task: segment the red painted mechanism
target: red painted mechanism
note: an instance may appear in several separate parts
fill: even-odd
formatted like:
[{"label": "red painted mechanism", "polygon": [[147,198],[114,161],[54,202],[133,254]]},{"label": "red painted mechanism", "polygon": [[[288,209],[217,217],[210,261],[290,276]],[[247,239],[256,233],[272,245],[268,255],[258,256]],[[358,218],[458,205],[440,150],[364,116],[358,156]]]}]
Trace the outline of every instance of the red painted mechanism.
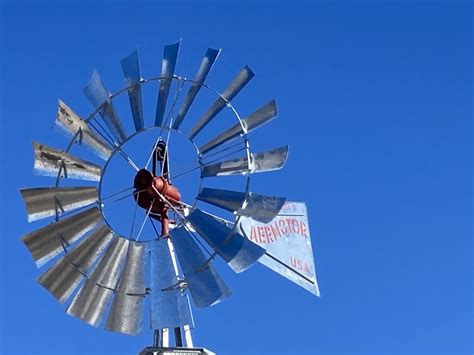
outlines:
[{"label": "red painted mechanism", "polygon": [[[167,236],[169,233],[169,224],[168,211],[170,207],[166,201],[168,201],[172,206],[180,206],[181,195],[178,189],[174,186],[163,176],[155,176],[149,171],[145,169],[140,169],[136,175],[134,181],[134,196],[138,205],[146,210],[150,210],[150,217],[160,221],[162,226],[161,236]],[[164,197],[165,201],[160,197],[160,193]]]}]

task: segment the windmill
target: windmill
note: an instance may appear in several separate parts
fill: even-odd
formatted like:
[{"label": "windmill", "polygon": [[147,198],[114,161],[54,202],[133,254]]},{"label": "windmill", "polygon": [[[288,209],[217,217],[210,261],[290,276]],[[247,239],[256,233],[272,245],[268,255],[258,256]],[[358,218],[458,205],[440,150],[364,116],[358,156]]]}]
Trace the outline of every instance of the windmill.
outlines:
[{"label": "windmill", "polygon": [[[253,174],[277,170],[283,167],[288,157],[288,145],[255,152],[250,147],[249,134],[275,118],[277,114],[276,101],[271,100],[245,117],[241,116],[231,102],[255,75],[247,65],[238,73],[222,93],[208,85],[206,80],[221,50],[208,49],[193,80],[175,73],[180,43],[165,45],[160,76],[146,79],[141,76],[137,49],[121,61],[126,87],[111,94],[96,69],[83,91],[95,110],[83,119],[60,99],[54,128],[70,140],[64,150],[34,142],[34,174],[56,178],[54,187],[36,187],[21,190],[30,222],[50,218],[53,222],[21,237],[38,267],[49,266],[36,280],[61,303],[67,305],[67,313],[95,327],[104,324],[107,330],[128,334],[140,334],[147,304],[154,337],[153,346],[145,349],[142,353],[211,353],[203,348],[194,348],[191,334],[194,324],[190,304],[190,297],[196,307],[208,307],[230,297],[231,291],[212,263],[219,257],[236,273],[243,272],[258,261],[319,297],[305,204],[250,191],[250,179]],[[114,180],[124,176],[126,188],[107,193],[107,173],[115,160],[125,164],[127,171],[115,173]],[[183,141],[187,142],[194,156],[189,164],[176,169],[175,161],[181,156]],[[140,143],[141,164],[128,154],[130,142],[152,137],[149,143]],[[110,213],[108,206],[126,200],[132,207],[125,213]],[[232,176],[243,186],[240,191],[215,186],[227,183]],[[128,231],[120,230],[110,216],[118,216],[132,227]],[[128,100],[130,121],[120,119],[126,114],[118,102],[120,98]],[[147,93],[156,103],[154,114],[146,114]],[[184,183],[179,179],[193,172],[198,175],[196,182]],[[189,192],[183,192],[190,185],[198,190],[193,202],[187,200]],[[170,347],[170,333],[174,334],[176,346]],[[139,213],[144,216],[141,224],[136,222]],[[85,160],[78,154],[91,156]],[[145,225],[152,232],[144,232]],[[181,141],[173,147],[179,136]]]}]

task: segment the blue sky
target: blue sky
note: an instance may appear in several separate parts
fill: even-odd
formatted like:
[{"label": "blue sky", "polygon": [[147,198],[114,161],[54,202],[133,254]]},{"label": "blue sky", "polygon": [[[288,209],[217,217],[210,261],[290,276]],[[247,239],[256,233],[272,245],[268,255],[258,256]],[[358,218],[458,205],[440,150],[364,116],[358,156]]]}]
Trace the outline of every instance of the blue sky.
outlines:
[{"label": "blue sky", "polygon": [[34,281],[39,273],[19,237],[43,224],[28,224],[18,188],[54,184],[53,179],[32,176],[32,140],[65,147],[66,142],[49,128],[55,119],[57,98],[62,98],[83,116],[92,111],[82,92],[93,68],[98,68],[112,92],[124,86],[119,61],[138,45],[144,77],[159,74],[163,45],[183,39],[177,72],[192,77],[207,47],[224,49],[207,82],[220,90],[247,63],[257,75],[234,103],[244,114],[275,97],[279,104],[279,118],[252,137],[256,147],[269,148],[289,143],[291,156],[283,171],[256,176],[252,189],[306,202],[322,296],[321,300],[259,265],[237,276],[220,263],[218,267],[234,295],[215,307],[195,311],[195,343],[223,354],[307,353],[316,354],[469,354],[473,351],[472,272],[472,4],[460,1],[272,2],[182,2],[155,4],[148,2],[0,2],[1,74],[0,116],[2,181],[1,227],[3,244],[0,250],[0,354],[135,354],[153,339],[149,330],[135,338],[95,329],[65,314],[62,307]]}]

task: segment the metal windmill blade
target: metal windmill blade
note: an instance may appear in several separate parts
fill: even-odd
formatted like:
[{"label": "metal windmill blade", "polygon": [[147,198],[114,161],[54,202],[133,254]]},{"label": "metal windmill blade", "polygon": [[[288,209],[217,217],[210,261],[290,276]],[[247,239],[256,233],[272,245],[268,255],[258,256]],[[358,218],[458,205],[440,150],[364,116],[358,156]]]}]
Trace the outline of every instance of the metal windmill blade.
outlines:
[{"label": "metal windmill blade", "polygon": [[98,224],[102,220],[102,216],[99,211],[98,208],[94,207],[46,226],[23,236],[22,240],[30,252],[38,267],[42,265],[65,250],[73,243],[79,239]]},{"label": "metal windmill blade", "polygon": [[[151,321],[153,329],[163,329],[189,326],[194,327],[194,323],[190,309],[189,300],[187,296],[183,291],[183,285],[181,281],[177,276],[177,266],[170,251],[173,246],[170,238],[164,239],[157,239],[151,242],[150,252],[151,258],[151,289],[150,293]],[[176,237],[172,239],[177,245]],[[175,229],[172,233],[176,233],[179,229]],[[190,289],[194,289],[193,285]]]},{"label": "metal windmill blade", "polygon": [[127,87],[128,94],[130,106],[132,113],[135,129],[136,131],[140,131],[144,126],[141,88],[140,83],[141,79],[138,54],[138,49],[135,49],[130,55],[121,60],[121,64],[123,73]]},{"label": "metal windmill blade", "polygon": [[45,218],[63,214],[63,213],[87,206],[97,202],[99,198],[97,187],[59,187],[55,188],[48,187],[44,188],[40,188],[20,189],[27,210],[28,220],[30,222]]},{"label": "metal windmill blade", "polygon": [[145,279],[146,257],[145,244],[131,241],[129,244],[124,269],[121,275],[119,283],[115,291],[114,299],[112,306],[106,325],[106,329],[127,334],[136,334],[140,333],[143,319],[144,309],[144,299],[146,294]]},{"label": "metal windmill blade", "polygon": [[110,97],[111,96],[109,92],[106,88],[97,70],[94,70],[88,83],[84,88],[84,93],[96,110],[98,110],[104,122],[112,134],[117,140],[119,143],[124,141],[127,137],[125,131]]},{"label": "metal windmill blade", "polygon": [[38,175],[49,176],[55,177],[59,175],[61,177],[94,181],[99,181],[102,174],[100,166],[75,157],[67,153],[38,143],[34,143],[34,153],[35,157],[34,166],[34,173]]},{"label": "metal windmill blade", "polygon": [[238,215],[249,217],[257,221],[264,223],[270,222],[279,212],[283,206],[287,198],[276,197],[250,193],[245,193],[220,189],[204,188],[197,197],[197,199],[222,208],[229,211],[234,212]]},{"label": "metal windmill blade", "polygon": [[78,318],[91,325],[98,326],[102,319],[107,306],[117,286],[119,280],[121,269],[126,258],[129,242],[128,240],[121,237],[116,236],[110,244],[94,271],[89,275],[84,285],[76,295],[67,309],[68,314]]},{"label": "metal windmill blade", "polygon": [[108,227],[102,225],[93,232],[87,237],[81,241],[81,243],[70,252],[64,255],[62,259],[55,264],[39,277],[37,281],[51,293],[61,303],[66,302],[78,285],[81,280],[86,277],[87,274],[95,261],[110,241],[112,237],[112,233]]},{"label": "metal windmill blade", "polygon": [[71,108],[66,105],[63,101],[59,100],[58,103],[58,110],[56,119],[53,126],[56,130],[70,139],[75,139],[78,143],[80,145],[84,146],[97,156],[104,160],[108,160],[112,154],[112,150],[108,144],[103,141],[98,135],[91,130],[86,121],[80,118]]},{"label": "metal windmill blade", "polygon": [[205,257],[202,251],[194,241],[184,226],[182,226],[170,232],[175,245],[177,254],[181,264],[193,300],[197,307],[206,307],[217,303],[230,296],[231,292],[217,272],[210,263],[210,259]]},{"label": "metal windmill blade", "polygon": [[276,118],[277,110],[276,101],[272,100],[243,120],[211,140],[199,148],[199,151],[203,154],[207,153],[207,152],[233,140],[237,137],[251,132],[266,123]]},{"label": "metal windmill blade", "polygon": [[192,129],[189,135],[190,139],[194,139],[195,136],[219,113],[225,108],[226,104],[232,101],[232,100],[245,86],[255,75],[250,68],[246,65],[239,73],[224,92],[203,115]]},{"label": "metal windmill blade", "polygon": [[194,101],[206,79],[210,71],[220,52],[220,50],[209,48],[206,53],[204,57],[194,80],[194,82],[188,92],[176,117],[173,127],[174,129],[178,130],[186,115],[189,109]]},{"label": "metal windmill blade", "polygon": [[160,84],[155,118],[155,126],[161,126],[163,122],[163,118],[166,107],[166,103],[168,98],[170,88],[175,69],[181,40],[174,44],[165,46],[164,51],[162,65],[161,75],[163,78]]},{"label": "metal windmill blade", "polygon": [[228,264],[235,272],[242,272],[252,265],[264,254],[265,250],[252,242],[214,218],[198,209],[196,209],[188,216],[187,220],[197,232]]},{"label": "metal windmill blade", "polygon": [[[126,86],[111,94],[95,69],[84,91],[95,110],[83,119],[60,100],[54,128],[71,140],[64,150],[34,143],[34,174],[55,178],[53,187],[34,187],[21,190],[29,222],[50,218],[50,223],[24,235],[22,240],[39,268],[57,257],[36,280],[61,304],[69,302],[66,313],[93,326],[120,333],[135,335],[141,332],[148,311],[155,344],[143,352],[210,354],[206,349],[194,347],[191,332],[195,325],[190,304],[200,308],[213,306],[229,298],[231,291],[216,267],[215,259],[222,259],[231,270],[239,274],[259,262],[319,297],[305,205],[264,193],[253,193],[250,187],[252,174],[282,169],[288,157],[288,145],[256,153],[251,148],[249,134],[277,117],[277,101],[271,100],[243,119],[231,102],[255,76],[250,67],[244,67],[223,92],[213,89],[206,80],[221,50],[208,48],[193,79],[177,74],[176,67],[181,41],[164,47],[160,76],[142,78],[137,48],[120,62]],[[147,103],[142,87],[151,83],[158,84],[157,98],[153,97],[154,121],[147,125],[143,108]],[[121,95],[127,96],[135,131],[128,136],[115,100]],[[235,119],[221,132],[205,135],[212,127],[203,129],[225,109]],[[172,144],[178,134],[193,147],[190,166],[175,167],[174,158],[185,154],[184,146]],[[123,159],[128,169],[133,168],[133,180],[126,171],[115,171],[111,180],[106,176],[115,159]],[[222,178],[222,184],[237,178],[243,188],[219,188],[206,185]],[[130,153],[128,142],[143,138],[148,134],[153,137],[153,145],[140,144]],[[129,203],[118,214],[109,214],[109,207],[128,199]],[[96,156],[85,160],[78,156],[82,149],[72,150],[76,146],[83,146]],[[208,108],[202,116],[193,117],[192,104]],[[201,102],[201,90],[215,96],[213,103]],[[96,185],[72,186],[72,179],[83,180]],[[180,131],[185,118],[192,128],[188,133]],[[181,179],[194,171],[194,181],[184,183]],[[134,160],[139,153],[146,166],[138,166]],[[175,348],[169,346],[169,333],[175,334]],[[190,196],[187,188],[195,186],[198,194]],[[189,86],[184,97],[179,96],[185,84]],[[115,193],[105,194],[107,183]],[[170,96],[174,98],[172,104],[167,104]],[[96,163],[97,158],[103,159],[102,164]],[[139,225],[136,216],[143,217]],[[192,196],[194,203],[187,202]]]},{"label": "metal windmill blade", "polygon": [[271,150],[259,153],[250,153],[250,160],[248,157],[244,157],[203,166],[202,177],[206,177],[230,175],[237,175],[271,171],[281,169],[286,162],[288,155],[288,146],[285,146]]}]

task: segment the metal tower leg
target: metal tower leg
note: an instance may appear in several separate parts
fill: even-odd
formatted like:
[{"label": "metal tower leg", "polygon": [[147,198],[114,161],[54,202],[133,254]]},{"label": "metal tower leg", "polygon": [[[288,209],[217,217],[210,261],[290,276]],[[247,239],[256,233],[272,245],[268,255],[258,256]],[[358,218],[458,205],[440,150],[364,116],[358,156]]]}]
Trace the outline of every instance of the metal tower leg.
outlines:
[{"label": "metal tower leg", "polygon": [[181,333],[181,329],[178,327],[176,328],[174,328],[175,340],[176,347],[182,347],[183,345],[182,337]]},{"label": "metal tower leg", "polygon": [[160,345],[160,330],[156,329],[154,331],[154,337],[153,346],[155,347],[159,347]]},{"label": "metal tower leg", "polygon": [[161,332],[161,336],[162,340],[161,345],[164,349],[165,348],[169,347],[169,330],[167,329],[162,329]]},{"label": "metal tower leg", "polygon": [[191,329],[189,325],[185,325],[184,328],[184,333],[185,337],[186,345],[188,348],[193,348],[193,342],[192,338]]}]

